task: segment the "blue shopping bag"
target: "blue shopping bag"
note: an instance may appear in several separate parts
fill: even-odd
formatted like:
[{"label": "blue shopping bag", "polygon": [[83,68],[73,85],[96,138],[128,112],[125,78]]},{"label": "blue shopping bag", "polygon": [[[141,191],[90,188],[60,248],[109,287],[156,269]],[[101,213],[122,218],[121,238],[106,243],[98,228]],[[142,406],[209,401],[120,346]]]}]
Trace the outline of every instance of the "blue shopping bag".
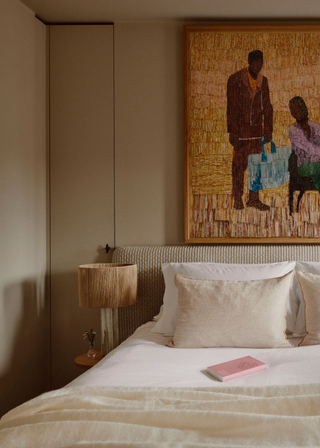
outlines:
[{"label": "blue shopping bag", "polygon": [[282,186],[288,182],[289,182],[290,176],[288,169],[288,162],[291,152],[291,147],[282,147],[276,148],[273,141],[271,141],[271,153],[266,153],[266,146],[265,137],[262,138],[262,149],[260,154],[253,154],[248,156],[248,188],[254,192],[271,188],[276,188]]}]

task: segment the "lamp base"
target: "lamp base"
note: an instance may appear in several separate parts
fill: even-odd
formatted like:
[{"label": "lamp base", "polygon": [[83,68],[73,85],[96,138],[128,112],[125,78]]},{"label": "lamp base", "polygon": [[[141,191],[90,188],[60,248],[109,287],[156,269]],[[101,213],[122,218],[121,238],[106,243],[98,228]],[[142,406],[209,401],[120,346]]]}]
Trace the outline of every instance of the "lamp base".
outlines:
[{"label": "lamp base", "polygon": [[101,355],[104,356],[106,355],[116,347],[119,345],[119,338],[118,315],[118,308],[101,308]]}]

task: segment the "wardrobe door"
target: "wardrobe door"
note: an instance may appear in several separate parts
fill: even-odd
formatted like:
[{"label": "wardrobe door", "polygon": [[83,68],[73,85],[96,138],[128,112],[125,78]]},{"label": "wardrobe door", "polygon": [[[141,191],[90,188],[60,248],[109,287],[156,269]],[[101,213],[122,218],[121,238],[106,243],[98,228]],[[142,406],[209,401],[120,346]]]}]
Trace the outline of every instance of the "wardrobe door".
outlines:
[{"label": "wardrobe door", "polygon": [[100,343],[100,310],[81,309],[78,303],[78,266],[82,264],[111,261],[111,253],[107,254],[104,248],[107,243],[114,247],[114,140],[113,69],[113,25],[50,25],[50,174],[51,196],[51,370],[52,388],[62,387],[82,372],[74,363],[74,358],[87,350],[87,345],[82,336],[85,329],[93,328],[97,333],[97,348]]}]

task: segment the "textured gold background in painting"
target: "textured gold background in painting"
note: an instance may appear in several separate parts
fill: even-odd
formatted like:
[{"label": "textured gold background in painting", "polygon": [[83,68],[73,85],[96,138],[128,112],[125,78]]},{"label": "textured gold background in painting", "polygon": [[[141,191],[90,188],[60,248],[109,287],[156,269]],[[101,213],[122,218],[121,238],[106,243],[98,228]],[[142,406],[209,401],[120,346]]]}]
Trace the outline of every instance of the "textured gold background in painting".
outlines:
[{"label": "textured gold background in painting", "polygon": [[[292,146],[288,137],[288,128],[294,121],[289,110],[288,101],[297,94],[305,99],[309,112],[309,119],[320,123],[320,62],[319,58],[320,38],[319,33],[287,32],[222,33],[206,31],[190,33],[189,48],[190,73],[189,82],[189,160],[190,184],[193,199],[192,210],[192,237],[268,237],[303,236],[317,237],[319,233],[319,194],[315,192],[305,193],[300,205],[300,212],[290,216],[288,205],[288,183],[282,187],[260,192],[260,199],[275,209],[268,213],[269,219],[262,217],[267,213],[249,209],[238,212],[232,208],[232,177],[231,173],[233,149],[229,142],[226,113],[227,103],[227,82],[230,75],[247,66],[248,53],[256,48],[264,52],[264,65],[261,73],[268,78],[271,102],[274,110],[274,125],[273,140],[276,146]],[[245,180],[245,201],[248,193],[246,175]]]}]

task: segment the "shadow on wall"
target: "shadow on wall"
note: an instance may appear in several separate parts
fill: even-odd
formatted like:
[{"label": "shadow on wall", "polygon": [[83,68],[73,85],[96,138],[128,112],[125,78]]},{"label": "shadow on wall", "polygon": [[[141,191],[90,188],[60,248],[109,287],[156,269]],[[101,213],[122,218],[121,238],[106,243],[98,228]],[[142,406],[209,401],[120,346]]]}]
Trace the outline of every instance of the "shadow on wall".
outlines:
[{"label": "shadow on wall", "polygon": [[49,304],[46,300],[46,287],[35,280],[27,280],[23,282],[8,286],[4,289],[0,319],[0,397],[0,416],[16,406],[50,389],[49,388]]},{"label": "shadow on wall", "polygon": [[65,386],[85,371],[77,366],[74,361],[77,356],[87,352],[88,348],[88,342],[82,338],[84,331],[92,329],[97,332],[96,341],[96,350],[101,350],[101,324],[100,309],[80,308],[79,304],[78,283],[78,265],[96,263],[111,263],[113,250],[110,250],[107,255],[104,247],[98,246],[93,262],[91,253],[83,253],[78,256],[79,264],[73,266],[72,270],[68,270],[59,272],[58,270],[52,274],[51,281],[51,388],[56,389]]}]

